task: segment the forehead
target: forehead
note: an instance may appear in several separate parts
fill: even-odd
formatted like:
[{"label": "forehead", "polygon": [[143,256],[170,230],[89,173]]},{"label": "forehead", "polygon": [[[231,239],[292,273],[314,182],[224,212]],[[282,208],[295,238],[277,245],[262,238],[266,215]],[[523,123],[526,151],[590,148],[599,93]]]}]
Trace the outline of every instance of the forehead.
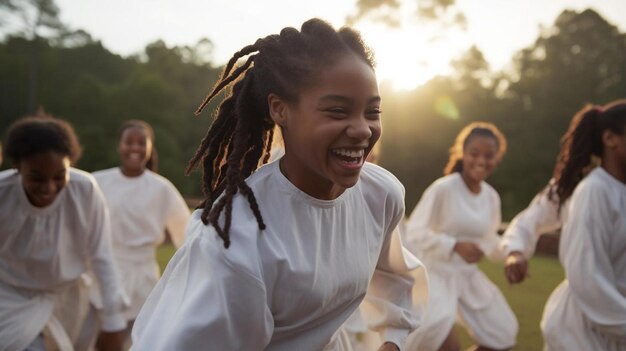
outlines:
[{"label": "forehead", "polygon": [[377,81],[373,69],[361,59],[353,55],[344,55],[339,58],[333,63],[318,70],[317,76],[315,82],[310,86],[302,91],[300,95],[301,98],[312,98],[317,99],[329,95],[344,96],[357,101],[363,99],[368,100],[379,96]]},{"label": "forehead", "polygon": [[497,142],[495,138],[491,136],[481,135],[475,135],[470,137],[469,137],[465,145],[465,149],[492,151],[496,151],[498,147]]},{"label": "forehead", "polygon": [[139,126],[131,126],[123,130],[121,137],[121,139],[132,139],[130,138],[137,139],[149,139],[148,136],[148,132],[143,128]]},{"label": "forehead", "polygon": [[64,171],[68,168],[70,163],[69,156],[53,151],[47,151],[23,158],[19,163],[19,169],[31,173],[38,173],[45,174],[56,173]]}]

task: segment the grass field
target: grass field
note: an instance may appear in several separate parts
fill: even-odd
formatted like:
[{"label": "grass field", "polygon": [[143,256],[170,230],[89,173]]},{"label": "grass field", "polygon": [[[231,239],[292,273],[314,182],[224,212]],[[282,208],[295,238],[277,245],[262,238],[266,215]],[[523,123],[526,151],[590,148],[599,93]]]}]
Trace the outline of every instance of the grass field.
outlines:
[{"label": "grass field", "polygon": [[[543,343],[539,324],[544,305],[552,290],[560,283],[564,276],[563,271],[556,257],[539,256],[532,259],[530,263],[531,277],[521,285],[509,286],[504,277],[502,265],[486,261],[479,264],[483,270],[495,284],[499,286],[509,302],[518,319],[520,327],[516,351],[541,351]],[[162,271],[174,252],[174,248],[168,244],[159,248],[157,257]],[[465,348],[471,346],[471,341],[465,332],[459,328],[462,343]]]}]

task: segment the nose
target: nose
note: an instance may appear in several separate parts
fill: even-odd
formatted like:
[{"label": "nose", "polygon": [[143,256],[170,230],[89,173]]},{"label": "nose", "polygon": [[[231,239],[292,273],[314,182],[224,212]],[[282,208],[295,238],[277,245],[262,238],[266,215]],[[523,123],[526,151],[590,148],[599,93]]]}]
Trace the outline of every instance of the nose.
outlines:
[{"label": "nose", "polygon": [[370,125],[364,115],[359,115],[354,117],[347,129],[347,135],[351,138],[358,140],[365,140],[371,138],[372,134],[373,134]]}]

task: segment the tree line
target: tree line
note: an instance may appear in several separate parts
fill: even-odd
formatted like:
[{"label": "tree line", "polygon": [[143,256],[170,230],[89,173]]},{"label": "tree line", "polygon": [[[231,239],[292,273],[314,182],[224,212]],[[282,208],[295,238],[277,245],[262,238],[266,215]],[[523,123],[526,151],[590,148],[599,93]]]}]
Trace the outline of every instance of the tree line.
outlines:
[{"label": "tree line", "polygon": [[[593,10],[577,11],[566,10],[559,15],[552,26],[544,28],[535,42],[512,57],[511,67],[503,71],[490,70],[479,48],[474,47],[453,61],[454,75],[435,78],[412,91],[396,91],[382,84],[383,112],[382,165],[394,173],[405,184],[407,208],[412,209],[424,189],[441,174],[447,159],[447,150],[460,129],[471,121],[484,120],[495,123],[508,136],[509,152],[490,181],[501,194],[505,220],[521,209],[549,179],[559,146],[559,138],[565,131],[572,115],[587,102],[601,104],[626,96],[626,35]],[[124,57],[111,52],[86,32],[63,30],[62,35],[48,36],[19,33],[6,37],[0,44],[0,135],[4,135],[8,126],[19,117],[34,113],[37,108],[69,121],[74,125],[84,147],[84,156],[76,166],[91,171],[117,165],[117,129],[125,119],[144,119],[155,128],[160,172],[172,181],[186,196],[200,196],[199,173],[186,177],[182,172],[212,120],[208,113],[194,118],[193,111],[215,81],[221,69],[212,59],[213,45],[209,39],[203,39],[193,46],[168,46],[162,41],[152,42],[140,55]],[[10,0],[0,0],[0,8]],[[207,110],[213,111],[216,106],[214,102]]]}]

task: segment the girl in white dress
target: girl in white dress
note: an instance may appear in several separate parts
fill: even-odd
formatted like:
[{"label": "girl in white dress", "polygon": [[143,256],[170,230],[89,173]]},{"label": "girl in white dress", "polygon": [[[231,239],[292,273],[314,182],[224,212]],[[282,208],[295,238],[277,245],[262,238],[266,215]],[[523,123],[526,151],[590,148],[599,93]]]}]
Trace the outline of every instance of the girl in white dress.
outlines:
[{"label": "girl in white dress", "polygon": [[[588,106],[579,111],[565,136],[555,178],[559,206],[567,206],[567,214],[561,235],[559,255],[566,274],[566,280],[557,287],[547,302],[541,324],[547,350],[555,351],[568,350],[626,350],[626,254],[626,153],[626,100],[620,100],[602,107]],[[585,171],[592,163],[592,156],[601,158],[601,165],[593,170],[581,181]]]},{"label": "girl in white dress", "polygon": [[73,130],[67,122],[49,117],[31,117],[18,120],[10,127],[5,141],[6,155],[16,169],[0,172],[0,264],[0,350],[41,350],[52,348],[62,350],[88,350],[96,335],[86,335],[83,321],[89,309],[88,289],[81,277],[90,266],[99,284],[103,298],[102,329],[100,340],[100,350],[120,350],[122,331],[126,324],[123,314],[125,299],[118,271],[115,267],[111,250],[109,219],[103,196],[93,176],[69,166],[80,156],[80,147]]},{"label": "girl in white dress", "polygon": [[101,188],[106,200],[111,216],[113,251],[117,264],[124,273],[122,279],[126,293],[130,298],[130,307],[125,313],[129,324],[128,337],[133,323],[141,307],[158,280],[160,272],[156,257],[156,248],[164,241],[166,229],[169,234],[173,245],[178,248],[184,240],[185,227],[190,215],[189,209],[181,195],[170,181],[156,173],[156,156],[154,146],[154,132],[150,125],[141,120],[129,120],[122,124],[119,134],[118,151],[121,163],[119,167],[98,171],[93,174]]},{"label": "girl in white dress", "polygon": [[[174,256],[137,318],[133,332],[134,350],[346,350],[350,343],[339,328],[359,305],[368,289],[372,326],[382,333],[381,350],[399,350],[406,335],[417,325],[411,313],[411,290],[413,282],[408,271],[419,263],[402,246],[396,228],[403,216],[403,187],[395,177],[380,167],[363,162],[381,134],[380,99],[370,53],[356,32],[347,28],[337,31],[324,21],[314,19],[303,23],[301,30],[286,28],[278,34],[263,38],[237,52],[226,66],[221,79],[199,108],[235,80],[232,91],[219,107],[213,123],[187,170],[200,166],[204,169],[203,188],[207,197],[200,209],[194,212],[187,230],[187,240]],[[270,156],[273,129],[276,124],[281,127],[286,154],[277,161],[260,167]],[[247,56],[243,66],[234,67],[237,60]]]},{"label": "girl in white dress", "polygon": [[489,177],[506,151],[506,142],[504,137],[493,124],[479,122],[470,124],[461,131],[450,151],[450,158],[443,177],[435,181],[424,193],[407,222],[407,241],[412,252],[422,259],[428,270],[430,293],[423,326],[410,336],[407,343],[407,350],[458,350],[460,346],[453,328],[456,320],[464,326],[477,344],[477,350],[500,350],[514,347],[518,327],[516,319],[501,292],[479,269],[476,264],[485,256],[495,260],[503,260],[497,232],[501,219],[499,195],[485,180]]}]

